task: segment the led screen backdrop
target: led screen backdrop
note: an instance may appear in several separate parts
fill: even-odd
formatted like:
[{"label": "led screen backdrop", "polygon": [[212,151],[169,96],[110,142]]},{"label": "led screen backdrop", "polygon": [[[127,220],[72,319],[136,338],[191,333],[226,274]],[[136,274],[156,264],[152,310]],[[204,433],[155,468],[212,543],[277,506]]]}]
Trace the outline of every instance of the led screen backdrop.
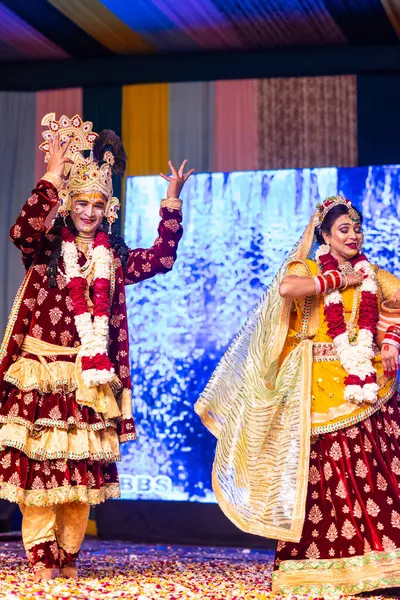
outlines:
[{"label": "led screen backdrop", "polygon": [[[184,191],[184,235],[178,251],[178,259],[171,272],[126,289],[130,335],[134,406],[139,436],[138,442],[123,445],[123,459],[120,470],[123,498],[138,499],[182,500],[202,502],[214,502],[210,481],[210,474],[215,444],[213,437],[204,429],[193,409],[193,404],[206,384],[221,356],[308,223],[316,203],[327,196],[342,192],[364,211],[366,238],[365,247],[370,259],[400,275],[399,221],[400,209],[400,166],[349,169],[329,168],[324,169],[198,174],[190,179]],[[159,200],[165,196],[166,183],[159,177],[134,177],[127,180],[125,237],[130,248],[150,247],[156,238],[159,219]]]}]

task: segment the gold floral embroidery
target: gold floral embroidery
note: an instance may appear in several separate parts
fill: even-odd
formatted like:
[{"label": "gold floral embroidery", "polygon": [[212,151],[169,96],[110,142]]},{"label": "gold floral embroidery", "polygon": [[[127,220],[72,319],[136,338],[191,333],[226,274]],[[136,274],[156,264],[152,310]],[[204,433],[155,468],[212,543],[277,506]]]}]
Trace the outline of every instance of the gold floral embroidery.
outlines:
[{"label": "gold floral embroidery", "polygon": [[11,465],[11,454],[9,451],[3,458],[1,461],[1,465],[4,469],[8,469]]},{"label": "gold floral embroidery", "polygon": [[27,298],[23,301],[26,306],[27,306],[29,310],[33,311],[34,307],[35,307],[36,301],[34,298]]},{"label": "gold floral embroidery", "polygon": [[96,486],[96,482],[94,477],[92,473],[88,472],[87,475],[87,486],[90,488],[95,488]]},{"label": "gold floral embroidery", "polygon": [[125,329],[121,329],[119,333],[118,340],[120,342],[125,341],[127,338],[127,331]]},{"label": "gold floral embroidery", "polygon": [[160,260],[161,264],[166,268],[172,268],[173,265],[175,261],[174,261],[173,257],[161,257]]},{"label": "gold floral embroidery", "polygon": [[374,517],[375,517],[379,514],[380,510],[379,506],[371,499],[368,499],[366,505],[366,509],[368,514]]},{"label": "gold floral embroidery", "polygon": [[72,339],[72,335],[67,331],[63,331],[60,336],[60,340],[62,345],[65,347],[67,347],[70,343]]},{"label": "gold floral embroidery", "polygon": [[34,206],[33,205],[37,204],[38,200],[38,195],[35,193],[31,195],[31,197],[27,200],[27,204],[30,206]]},{"label": "gold floral embroidery", "polygon": [[17,486],[20,486],[20,478],[18,474],[19,473],[15,473],[8,479],[9,484]]},{"label": "gold floral embroidery", "polygon": [[330,526],[326,535],[326,538],[332,543],[336,540],[338,536],[338,532],[336,527],[334,523],[333,522]]},{"label": "gold floral embroidery", "polygon": [[315,504],[311,509],[309,513],[308,518],[313,524],[316,524],[322,520],[322,514],[317,504]]},{"label": "gold floral embroidery", "polygon": [[316,544],[314,543],[316,542],[312,542],[308,548],[306,552],[306,557],[309,559],[317,559],[320,557],[320,553]]},{"label": "gold floral embroidery", "polygon": [[175,219],[169,219],[171,220],[166,220],[164,223],[165,227],[166,227],[175,233],[176,232],[179,230],[180,226],[177,220]]},{"label": "gold floral embroidery", "polygon": [[366,452],[372,452],[372,445],[367,436],[364,436],[364,448]]},{"label": "gold floral embroidery", "polygon": [[387,536],[383,536],[382,541],[382,546],[384,547],[385,551],[389,551],[394,550],[397,548],[396,544],[388,537]]},{"label": "gold floral embroidery", "polygon": [[114,327],[116,328],[120,326],[121,321],[123,321],[125,317],[121,314],[117,314],[119,315],[113,315],[110,320],[110,324]]},{"label": "gold floral embroidery", "polygon": [[326,481],[327,481],[332,477],[333,473],[330,463],[326,462],[323,469],[324,471],[324,476]]},{"label": "gold floral embroidery", "polygon": [[356,464],[355,473],[359,478],[365,479],[368,473],[368,469],[364,462],[360,459],[358,459]]},{"label": "gold floral embroidery", "polygon": [[125,365],[124,365],[120,367],[119,372],[121,378],[126,378],[129,376],[130,372],[129,367],[128,367]]},{"label": "gold floral embroidery", "polygon": [[346,519],[342,527],[341,531],[341,535],[347,539],[349,540],[353,538],[356,534],[356,529],[348,519]]},{"label": "gold floral embroidery", "polygon": [[22,334],[15,334],[14,336],[13,334],[13,339],[18,345],[19,347],[22,343],[24,338],[24,335]]},{"label": "gold floral embroidery", "polygon": [[7,417],[11,418],[16,417],[18,416],[19,412],[19,407],[17,403],[13,404],[8,413]]},{"label": "gold floral embroidery", "polygon": [[394,474],[399,475],[400,475],[400,460],[398,457],[394,457],[391,463],[391,468]]},{"label": "gold floral embroidery", "polygon": [[362,518],[362,510],[358,500],[356,500],[354,505],[353,514],[356,518]]},{"label": "gold floral embroidery", "polygon": [[309,482],[313,485],[314,485],[320,481],[320,475],[318,469],[314,466],[316,465],[312,465],[309,470]]},{"label": "gold floral embroidery", "polygon": [[56,307],[49,311],[50,320],[53,326],[57,324],[61,318],[62,316],[62,312],[60,308]]},{"label": "gold floral embroidery", "polygon": [[42,338],[43,330],[37,323],[32,329],[32,334],[34,338],[40,339]]},{"label": "gold floral embroidery", "polygon": [[48,295],[48,292],[43,288],[42,287],[39,291],[37,298],[37,302],[39,306],[40,305],[44,302]]},{"label": "gold floral embroidery", "polygon": [[377,475],[377,488],[382,491],[386,491],[387,487],[387,482],[385,478],[379,473]]},{"label": "gold floral embroidery", "polygon": [[393,510],[391,514],[391,523],[392,527],[400,529],[400,514],[396,511]]},{"label": "gold floral embroidery", "polygon": [[34,230],[39,231],[43,228],[44,223],[44,219],[41,217],[37,217],[33,218],[29,218],[28,221],[29,224]]},{"label": "gold floral embroidery", "polygon": [[336,495],[341,498],[344,499],[346,498],[347,494],[345,486],[343,481],[339,481],[339,482],[336,488]]},{"label": "gold floral embroidery", "polygon": [[57,406],[55,406],[50,410],[49,415],[50,419],[55,420],[61,420],[62,416],[61,412]]},{"label": "gold floral embroidery", "polygon": [[342,452],[340,446],[338,442],[334,442],[331,447],[329,455],[336,461],[342,458]]}]

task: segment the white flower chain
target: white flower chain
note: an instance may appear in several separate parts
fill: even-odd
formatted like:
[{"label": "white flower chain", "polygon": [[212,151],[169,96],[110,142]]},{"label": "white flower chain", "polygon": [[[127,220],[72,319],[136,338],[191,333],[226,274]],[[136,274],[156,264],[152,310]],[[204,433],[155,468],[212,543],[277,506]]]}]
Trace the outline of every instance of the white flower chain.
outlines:
[{"label": "white flower chain", "polygon": [[[356,344],[350,344],[349,335],[347,331],[335,337],[333,341],[337,351],[339,359],[345,371],[350,375],[355,375],[364,380],[369,375],[377,373],[372,363],[374,357],[373,346],[373,334],[368,330],[364,329],[360,329],[358,335]],[[344,396],[347,401],[359,404],[363,402],[373,403],[376,402],[379,389],[378,383],[369,383],[362,386],[356,385],[347,385],[345,388]],[[360,287],[360,292],[368,292],[377,295],[377,287],[374,270],[369,261],[361,261],[354,266],[356,272],[363,270],[367,275]],[[324,299],[324,303],[327,307],[333,304],[340,304],[344,308],[342,296],[339,290],[334,290],[325,295]],[[331,252],[328,245],[321,245],[316,254],[317,261],[321,255]]]},{"label": "white flower chain", "polygon": [[[90,357],[100,354],[108,354],[109,329],[107,316],[96,316],[93,318],[89,311],[74,317],[75,324],[81,343],[80,355]],[[83,277],[79,265],[78,251],[75,242],[67,242],[63,241],[61,252],[64,260],[67,283],[74,277]],[[98,278],[110,279],[111,275],[111,252],[105,247],[100,245],[94,248],[92,255],[94,266],[94,281]],[[87,386],[96,385],[109,382],[113,378],[115,373],[114,369],[108,371],[91,369],[82,372],[82,376]]]}]

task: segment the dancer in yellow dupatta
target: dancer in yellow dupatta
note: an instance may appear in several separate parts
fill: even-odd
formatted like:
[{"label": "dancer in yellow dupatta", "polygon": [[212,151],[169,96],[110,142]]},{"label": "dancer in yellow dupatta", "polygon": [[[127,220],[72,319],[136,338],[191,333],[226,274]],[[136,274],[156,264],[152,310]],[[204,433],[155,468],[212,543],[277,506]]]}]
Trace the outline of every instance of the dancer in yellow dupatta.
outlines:
[{"label": "dancer in yellow dupatta", "polygon": [[310,593],[321,595],[338,592],[348,594],[400,585],[400,416],[396,391],[398,348],[386,338],[381,355],[374,339],[381,301],[400,295],[400,280],[369,262],[362,253],[361,217],[348,200],[338,196],[326,200],[317,210],[308,228],[223,358],[195,407],[203,422],[218,439],[213,471],[213,486],[220,508],[243,531],[279,540],[272,589],[281,594]]}]

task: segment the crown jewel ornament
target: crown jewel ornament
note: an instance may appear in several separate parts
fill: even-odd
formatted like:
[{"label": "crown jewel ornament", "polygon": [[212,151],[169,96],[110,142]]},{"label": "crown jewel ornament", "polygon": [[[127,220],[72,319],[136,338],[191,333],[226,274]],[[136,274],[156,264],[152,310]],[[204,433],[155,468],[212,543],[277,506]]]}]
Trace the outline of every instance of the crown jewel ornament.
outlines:
[{"label": "crown jewel ornament", "polygon": [[331,196],[325,199],[323,203],[316,204],[316,211],[314,217],[314,223],[316,227],[320,227],[326,216],[330,210],[336,206],[340,205],[344,205],[348,210],[350,219],[354,222],[359,222],[360,218],[357,212],[352,205],[350,200],[341,195],[336,196]]},{"label": "crown jewel ornament", "polygon": [[[70,140],[70,144],[66,154],[74,163],[65,165],[64,177],[66,181],[64,187],[59,192],[60,206],[57,212],[65,217],[70,211],[72,197],[78,194],[86,193],[99,192],[103,194],[107,201],[105,216],[111,225],[118,217],[118,212],[120,205],[119,199],[113,196],[112,174],[124,175],[126,164],[126,155],[120,138],[111,130],[103,130],[98,134],[92,131],[93,123],[89,121],[83,122],[79,115],[75,115],[71,118],[63,115],[57,121],[55,113],[48,113],[43,117],[41,124],[48,127],[42,134],[45,141],[41,143],[39,147],[45,154],[45,163],[50,160],[49,143],[58,132],[61,147]],[[90,156],[85,158],[83,151],[90,151]]]}]

